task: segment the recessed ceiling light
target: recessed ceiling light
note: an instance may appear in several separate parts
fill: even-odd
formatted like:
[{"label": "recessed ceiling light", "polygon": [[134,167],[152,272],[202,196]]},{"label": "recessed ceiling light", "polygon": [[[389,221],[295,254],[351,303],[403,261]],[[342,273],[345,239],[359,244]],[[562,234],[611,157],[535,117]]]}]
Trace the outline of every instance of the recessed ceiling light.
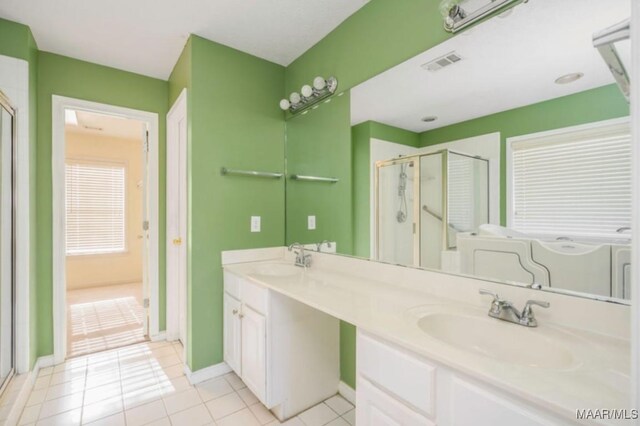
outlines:
[{"label": "recessed ceiling light", "polygon": [[584,74],[580,72],[575,72],[577,73],[572,73],[568,74],[558,77],[555,81],[556,84],[566,84],[571,83],[578,80],[584,76]]},{"label": "recessed ceiling light", "polygon": [[426,116],[422,118],[423,123],[424,122],[431,122],[436,121],[438,117],[436,116]]}]

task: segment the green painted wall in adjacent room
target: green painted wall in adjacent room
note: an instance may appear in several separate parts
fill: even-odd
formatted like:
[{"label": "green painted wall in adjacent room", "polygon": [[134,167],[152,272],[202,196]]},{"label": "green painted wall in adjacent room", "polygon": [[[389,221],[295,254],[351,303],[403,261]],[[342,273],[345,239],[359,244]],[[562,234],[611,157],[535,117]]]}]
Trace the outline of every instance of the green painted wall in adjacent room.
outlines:
[{"label": "green painted wall in adjacent room", "polygon": [[[192,334],[188,337],[188,366],[194,371],[223,361],[223,324],[222,317],[223,295],[223,282],[220,251],[284,245],[284,180],[231,176],[220,176],[221,167],[279,172],[284,171],[284,125],[283,114],[276,104],[284,89],[284,71],[283,67],[196,36],[191,36],[191,84],[189,117],[191,133],[188,143],[189,185],[188,264],[189,271],[188,290],[189,315],[188,322]],[[250,233],[250,219],[251,215],[262,216],[262,232]]]},{"label": "green painted wall in adjacent room", "polygon": [[420,146],[428,146],[440,143],[499,131],[501,135],[501,170],[500,174],[501,212],[501,224],[506,225],[506,139],[511,137],[620,117],[629,116],[629,106],[616,85],[612,84],[571,95],[490,115],[425,132],[420,135]]},{"label": "green painted wall in adjacent room", "polygon": [[160,248],[159,252],[160,308],[160,330],[165,328],[165,172],[165,127],[168,102],[168,82],[82,61],[46,52],[40,52],[38,56],[37,95],[37,123],[38,127],[37,144],[37,260],[38,293],[37,307],[38,313],[37,324],[38,356],[50,355],[53,351],[52,314],[52,188],[51,184],[52,128],[52,96],[57,95],[137,109],[157,113],[159,122],[159,160],[160,164],[159,209]]}]

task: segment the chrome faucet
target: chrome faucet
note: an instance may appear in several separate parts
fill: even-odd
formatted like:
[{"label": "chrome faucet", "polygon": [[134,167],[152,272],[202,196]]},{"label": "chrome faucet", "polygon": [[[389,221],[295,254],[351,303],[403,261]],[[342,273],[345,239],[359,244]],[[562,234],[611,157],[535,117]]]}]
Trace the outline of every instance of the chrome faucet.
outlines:
[{"label": "chrome faucet", "polygon": [[306,268],[311,266],[311,255],[309,254],[305,255],[305,250],[303,245],[299,243],[292,243],[288,248],[289,251],[295,250],[296,257],[295,260],[295,266],[303,267]]},{"label": "chrome faucet", "polygon": [[325,244],[326,244],[327,248],[331,248],[331,242],[328,240],[324,240],[316,244],[317,250],[319,252],[321,252],[322,245]]},{"label": "chrome faucet", "polygon": [[493,300],[488,315],[491,317],[529,327],[535,327],[538,325],[532,308],[533,304],[547,309],[550,305],[548,302],[535,300],[528,300],[521,312],[514,307],[511,302],[500,298],[497,294],[487,290],[481,289],[480,294],[493,296]]}]

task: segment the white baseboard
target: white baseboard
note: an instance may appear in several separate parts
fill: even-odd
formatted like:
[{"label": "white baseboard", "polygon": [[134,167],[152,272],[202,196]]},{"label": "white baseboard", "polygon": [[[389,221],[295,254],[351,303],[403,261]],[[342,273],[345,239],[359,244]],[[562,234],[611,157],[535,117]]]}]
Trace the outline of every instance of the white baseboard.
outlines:
[{"label": "white baseboard", "polygon": [[149,338],[152,341],[160,341],[167,340],[166,331],[161,331],[154,335],[150,335]]},{"label": "white baseboard", "polygon": [[17,425],[28,400],[40,370],[40,369],[54,365],[54,359],[53,355],[48,355],[37,359],[33,369],[30,372],[21,374],[16,376],[12,379],[11,387],[16,387],[16,389],[11,389],[11,392],[5,392],[8,398],[10,393],[15,395],[15,399],[12,401],[8,401],[11,405],[9,412],[3,424],[12,425]]},{"label": "white baseboard", "polygon": [[210,379],[218,377],[228,373],[232,371],[230,367],[224,362],[217,364],[192,372],[189,368],[185,363],[184,370],[185,374],[190,383],[194,385]]},{"label": "white baseboard", "polygon": [[355,406],[356,404],[356,391],[344,382],[340,381],[338,388],[338,393],[342,396],[348,401]]}]

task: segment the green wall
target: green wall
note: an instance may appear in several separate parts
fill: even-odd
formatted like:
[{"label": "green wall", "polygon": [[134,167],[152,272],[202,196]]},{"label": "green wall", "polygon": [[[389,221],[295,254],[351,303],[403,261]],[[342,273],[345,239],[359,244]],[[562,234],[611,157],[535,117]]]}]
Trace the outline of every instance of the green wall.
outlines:
[{"label": "green wall", "polygon": [[37,93],[37,227],[36,231],[37,253],[37,324],[38,356],[53,354],[52,311],[52,187],[51,183],[52,127],[52,95],[58,95],[158,113],[160,150],[159,151],[160,173],[159,197],[160,209],[159,213],[160,247],[159,255],[160,265],[159,275],[160,285],[160,330],[165,328],[165,199],[165,127],[168,102],[168,82],[82,61],[46,52],[40,52],[38,56]]},{"label": "green wall", "polygon": [[29,220],[30,234],[29,285],[30,347],[30,365],[33,366],[36,360],[38,346],[36,325],[38,316],[37,304],[36,223],[37,200],[36,181],[36,154],[37,132],[37,75],[38,53],[37,45],[30,30],[27,26],[0,18],[0,55],[10,56],[27,61],[29,65],[29,134],[30,194],[30,216]]},{"label": "green wall", "polygon": [[[190,133],[188,137],[188,188],[189,194],[188,219],[188,327],[191,333],[188,337],[187,362],[192,371],[200,369],[223,361],[223,323],[222,319],[223,289],[221,251],[284,245],[284,181],[220,175],[220,167],[280,172],[284,170],[284,126],[283,113],[276,107],[284,86],[284,68],[280,66],[193,35],[169,81],[171,92],[174,97],[181,87],[190,87],[188,113]],[[250,233],[250,219],[252,215],[262,216],[262,232]]]},{"label": "green wall", "polygon": [[449,141],[496,132],[501,132],[501,169],[500,173],[501,215],[501,223],[506,225],[506,139],[511,137],[625,116],[629,116],[629,106],[616,85],[613,84],[575,94],[490,115],[425,132],[420,135],[420,146],[428,146]]}]

